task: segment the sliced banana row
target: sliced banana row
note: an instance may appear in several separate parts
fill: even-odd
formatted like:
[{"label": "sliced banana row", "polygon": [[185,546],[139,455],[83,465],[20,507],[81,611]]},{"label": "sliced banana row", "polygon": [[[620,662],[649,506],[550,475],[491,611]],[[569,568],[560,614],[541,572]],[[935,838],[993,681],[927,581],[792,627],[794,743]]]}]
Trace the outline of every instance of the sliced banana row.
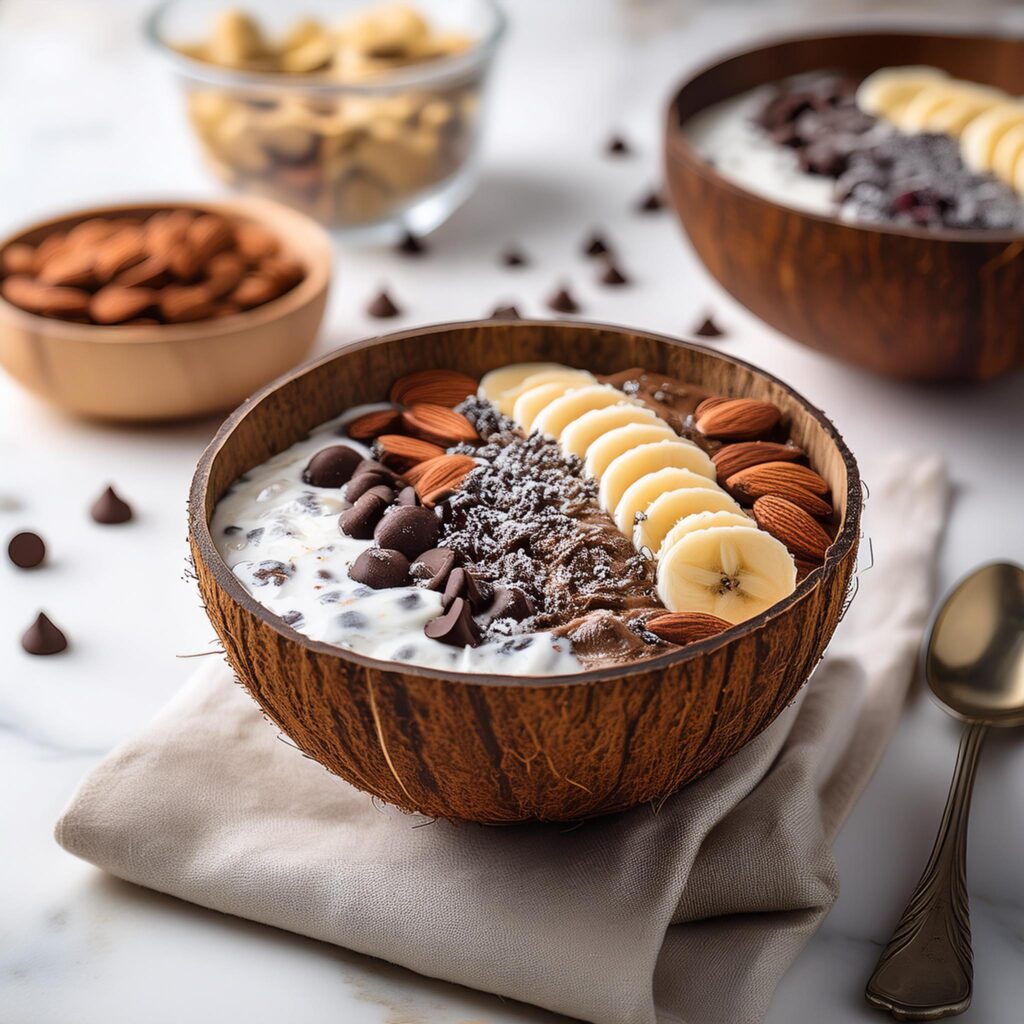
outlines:
[{"label": "sliced banana row", "polygon": [[793,592],[797,568],[785,545],[760,529],[731,496],[718,486],[713,462],[701,448],[680,436],[651,410],[612,386],[600,384],[592,374],[560,365],[534,363],[503,367],[483,376],[479,393],[508,415],[526,432],[541,432],[558,441],[564,453],[583,459],[584,473],[598,481],[599,503],[640,552],[657,561],[658,596],[670,611],[702,611],[736,623],[752,617]]},{"label": "sliced banana row", "polygon": [[992,173],[1018,192],[1024,195],[1024,102],[998,89],[952,78],[938,68],[910,66],[883,68],[867,77],[857,90],[857,103],[865,112],[887,120],[904,132],[942,132],[959,139],[963,161],[972,171]]}]

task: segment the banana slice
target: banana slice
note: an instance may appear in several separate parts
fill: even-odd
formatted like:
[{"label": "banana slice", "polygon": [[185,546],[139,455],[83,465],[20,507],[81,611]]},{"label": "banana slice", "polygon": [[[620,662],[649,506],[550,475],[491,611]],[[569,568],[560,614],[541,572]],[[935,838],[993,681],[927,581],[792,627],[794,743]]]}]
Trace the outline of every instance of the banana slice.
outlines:
[{"label": "banana slice", "polygon": [[669,491],[693,488],[716,489],[706,477],[685,468],[667,467],[643,476],[628,487],[615,509],[614,518],[616,525],[621,532],[631,537],[637,514],[646,511],[650,504],[663,494]]},{"label": "banana slice", "polygon": [[683,518],[704,511],[724,511],[741,512],[741,507],[730,495],[719,488],[686,488],[665,492],[648,506],[641,521],[635,525],[632,536],[634,547],[652,559],[660,550],[663,541],[673,526]]},{"label": "banana slice", "polygon": [[955,138],[959,138],[969,124],[995,107],[1003,104],[1008,100],[1008,96],[999,90],[974,86],[962,95],[937,110],[927,126],[927,130],[945,133]]},{"label": "banana slice", "polygon": [[1024,195],[1024,152],[1016,161],[1014,172],[1013,186],[1017,194]]},{"label": "banana slice", "polygon": [[954,80],[940,81],[926,87],[919,92],[895,121],[897,127],[906,132],[943,132],[957,136],[968,121],[1005,98],[1005,94],[990,88]]},{"label": "banana slice", "polygon": [[715,467],[709,456],[694,443],[679,437],[675,437],[671,440],[661,440],[639,445],[618,456],[608,465],[600,479],[599,499],[602,508],[613,516],[626,490],[640,478],[663,468],[672,467],[690,470],[707,478],[713,484],[717,479]]},{"label": "banana slice", "polygon": [[572,422],[563,430],[560,440],[561,447],[564,454],[577,456],[582,459],[590,445],[604,434],[613,429],[633,423],[654,423],[661,422],[653,411],[643,406],[625,405],[618,404],[599,409],[593,409]]},{"label": "banana slice", "polygon": [[570,390],[571,384],[564,382],[553,382],[542,384],[522,393],[516,401],[511,414],[512,418],[522,429],[528,435],[536,418],[547,406]]},{"label": "banana slice", "polygon": [[506,416],[512,416],[515,401],[526,391],[543,383],[566,382],[569,386],[580,387],[595,382],[596,378],[590,372],[554,363],[520,363],[499,368],[488,373],[481,380],[477,394],[489,401]]},{"label": "banana slice", "polygon": [[610,431],[591,444],[587,450],[584,468],[586,474],[600,480],[612,461],[629,450],[645,444],[662,441],[682,441],[664,421],[659,420],[653,424],[631,424]]},{"label": "banana slice", "polygon": [[568,391],[562,396],[543,409],[533,422],[532,429],[559,440],[564,429],[572,422],[591,410],[603,408],[628,401],[627,396],[621,391],[609,385],[594,385]]},{"label": "banana slice", "polygon": [[1024,154],[1024,122],[1009,129],[998,141],[995,147],[991,163],[991,169],[994,174],[1003,181],[1012,186],[1014,182],[1014,170],[1018,161]]},{"label": "banana slice", "polygon": [[857,90],[856,101],[859,107],[867,113],[895,121],[914,97],[924,88],[937,80],[948,77],[946,73],[937,68],[926,66],[885,67],[866,77]]},{"label": "banana slice", "polygon": [[999,143],[1012,128],[1024,125],[1024,105],[1014,102],[1004,102],[992,107],[976,117],[967,124],[960,137],[961,154],[968,167],[978,172],[993,171],[995,155]]},{"label": "banana slice", "polygon": [[791,594],[796,584],[796,566],[785,545],[764,531],[737,526],[719,526],[693,532],[677,540],[658,565],[657,586],[659,597],[670,611],[697,611],[715,615],[733,624],[752,618]]},{"label": "banana slice", "polygon": [[746,514],[727,511],[702,512],[684,517],[671,528],[665,537],[656,557],[660,561],[677,541],[688,534],[704,529],[721,526],[733,526],[754,529],[758,528],[756,522]]}]

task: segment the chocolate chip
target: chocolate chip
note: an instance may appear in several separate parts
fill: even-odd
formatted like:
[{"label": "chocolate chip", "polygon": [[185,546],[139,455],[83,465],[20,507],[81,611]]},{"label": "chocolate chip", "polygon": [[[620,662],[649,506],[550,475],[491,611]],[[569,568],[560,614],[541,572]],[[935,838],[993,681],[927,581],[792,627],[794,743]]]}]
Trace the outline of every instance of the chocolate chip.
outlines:
[{"label": "chocolate chip", "polygon": [[724,332],[716,323],[710,314],[709,314],[700,325],[697,326],[692,332],[694,336],[708,338],[717,338],[723,336]]},{"label": "chocolate chip", "polygon": [[468,603],[461,598],[456,598],[449,609],[443,615],[426,622],[424,632],[427,637],[456,647],[476,646],[480,643],[481,637],[479,628],[473,619]]},{"label": "chocolate chip", "polygon": [[583,249],[584,255],[590,257],[602,256],[611,252],[610,248],[602,235],[598,233],[594,233],[585,243]]},{"label": "chocolate chip", "polygon": [[362,629],[368,626],[369,622],[365,615],[354,610],[348,610],[338,616],[337,621],[339,625],[345,628],[356,629]]},{"label": "chocolate chip", "polygon": [[130,521],[133,515],[131,507],[116,493],[112,487],[108,486],[106,490],[95,500],[90,509],[90,515],[95,522],[105,525],[121,524]]},{"label": "chocolate chip", "polygon": [[396,247],[397,251],[404,255],[415,256],[424,255],[428,250],[420,238],[410,232],[407,232]]},{"label": "chocolate chip", "polygon": [[268,560],[260,562],[252,574],[255,585],[262,586],[269,584],[279,587],[294,574],[294,568],[292,564],[274,560]]},{"label": "chocolate chip", "polygon": [[416,492],[414,487],[410,486],[406,486],[399,491],[396,500],[396,504],[400,506],[418,506],[420,503],[419,497]]},{"label": "chocolate chip", "polygon": [[379,495],[368,492],[360,497],[351,508],[342,513],[339,517],[339,527],[344,534],[353,538],[367,540],[373,537],[375,528],[381,519],[388,504]]},{"label": "chocolate chip", "polygon": [[485,588],[469,571],[463,568],[456,568],[450,574],[442,595],[442,608],[447,610],[456,598],[463,598],[469,603],[471,610],[475,613],[482,612],[490,602],[492,596],[489,587]]},{"label": "chocolate chip", "polygon": [[379,521],[373,534],[374,538],[380,547],[398,550],[410,559],[415,559],[418,555],[435,546],[439,535],[440,523],[436,515],[428,509],[412,506],[400,506],[393,509]]},{"label": "chocolate chip", "polygon": [[242,528],[237,525],[229,525],[223,528],[224,535],[234,535],[241,532]]},{"label": "chocolate chip", "polygon": [[11,538],[8,547],[8,554],[12,563],[21,569],[29,569],[37,567],[43,562],[46,552],[45,544],[41,537],[34,533],[25,531],[17,534]]},{"label": "chocolate chip", "polygon": [[499,305],[494,308],[490,315],[490,319],[498,319],[517,320],[522,318],[517,308],[514,304],[509,304],[505,305]]},{"label": "chocolate chip", "polygon": [[376,590],[386,589],[408,585],[410,564],[406,556],[397,550],[374,547],[363,551],[355,560],[349,568],[349,577]]},{"label": "chocolate chip", "polygon": [[[393,479],[374,472],[365,472],[352,477],[346,485],[345,498],[353,504],[366,493],[373,491],[378,493],[390,504],[394,497],[394,492],[390,486]],[[380,488],[386,489],[389,493],[385,494]]]},{"label": "chocolate chip", "polygon": [[367,305],[366,311],[369,316],[376,318],[391,318],[400,315],[401,310],[393,301],[386,290],[382,289],[378,295]]},{"label": "chocolate chip", "polygon": [[606,144],[605,149],[606,154],[612,156],[619,157],[631,155],[632,150],[627,142],[621,135],[615,134],[610,137]]},{"label": "chocolate chip", "polygon": [[56,654],[65,650],[69,644],[63,632],[41,611],[34,622],[22,636],[21,643],[24,650],[29,654],[42,656]]},{"label": "chocolate chip", "polygon": [[456,556],[454,551],[448,548],[440,547],[427,550],[416,557],[412,566],[412,574],[415,578],[429,580],[424,585],[426,589],[433,591],[442,591],[446,585],[449,575],[455,567]]},{"label": "chocolate chip", "polygon": [[578,313],[581,309],[566,287],[562,287],[549,297],[547,304],[549,308],[557,312],[568,313]]},{"label": "chocolate chip", "polygon": [[494,589],[494,597],[490,605],[485,612],[488,624],[494,620],[508,618],[517,621],[521,621],[534,614],[534,605],[526,593],[518,587],[498,585]]},{"label": "chocolate chip", "polygon": [[629,280],[618,268],[614,263],[608,261],[604,270],[598,280],[602,283],[610,286],[620,286],[629,284]]},{"label": "chocolate chip", "polygon": [[329,488],[339,488],[350,480],[363,459],[362,455],[354,449],[345,445],[336,445],[321,450],[311,458],[303,473],[303,481],[314,486]]},{"label": "chocolate chip", "polygon": [[373,473],[384,478],[384,482],[389,483],[392,487],[399,478],[396,473],[379,461],[369,458],[363,458],[357,466],[352,477],[357,477],[367,473]]},{"label": "chocolate chip", "polygon": [[636,204],[636,208],[637,212],[644,213],[660,212],[664,206],[664,201],[658,190],[652,190]]},{"label": "chocolate chip", "polygon": [[288,625],[297,628],[304,622],[304,616],[302,612],[298,610],[290,610],[281,616],[282,620]]},{"label": "chocolate chip", "polygon": [[520,250],[511,246],[503,252],[501,259],[504,266],[511,268],[516,268],[529,265],[529,261],[526,255]]},{"label": "chocolate chip", "polygon": [[419,607],[422,602],[422,596],[417,592],[413,591],[402,596],[398,602],[399,606],[407,610],[411,610]]}]

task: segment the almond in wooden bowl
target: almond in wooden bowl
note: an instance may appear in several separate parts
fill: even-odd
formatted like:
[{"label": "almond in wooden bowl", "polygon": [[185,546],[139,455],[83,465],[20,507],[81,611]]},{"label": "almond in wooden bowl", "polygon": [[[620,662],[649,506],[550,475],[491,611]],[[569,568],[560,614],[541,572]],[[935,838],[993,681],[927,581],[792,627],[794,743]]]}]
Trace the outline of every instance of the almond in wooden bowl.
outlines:
[{"label": "almond in wooden bowl", "polygon": [[[1024,367],[1024,232],[1018,229],[959,229],[860,222],[789,206],[799,175],[794,172],[779,202],[740,186],[702,156],[692,138],[694,123],[718,104],[803,73],[834,69],[858,81],[884,67],[930,66],[976,84],[999,87],[1015,97],[1024,94],[1024,40],[1018,38],[883,32],[790,38],[732,55],[698,71],[682,84],[669,105],[665,127],[664,159],[671,200],[691,242],[710,272],[733,296],[770,325],[804,345],[886,376],[911,380],[964,382],[986,380]],[[820,186],[828,190],[832,182],[819,177]]]},{"label": "almond in wooden bowl", "polygon": [[[303,215],[270,201],[253,199],[224,202],[149,203],[90,209],[37,224],[0,243],[0,364],[25,387],[72,414],[117,421],[162,421],[226,410],[305,357],[313,343],[325,308],[331,265],[331,243],[323,229]],[[190,224],[184,236],[173,221],[180,210]],[[237,241],[222,237],[226,223],[237,232]],[[122,231],[111,237],[110,227],[123,222]]]},{"label": "almond in wooden bowl", "polygon": [[[228,419],[201,459],[190,496],[190,539],[203,599],[232,666],[263,710],[304,752],[361,789],[404,809],[452,819],[491,822],[579,819],[621,810],[665,797],[727,759],[766,727],[796,695],[821,655],[843,611],[856,552],[862,504],[856,462],[829,420],[783,383],[758,369],[709,350],[648,333],[584,323],[492,322],[432,326],[376,338],[328,355],[264,388]],[[253,598],[220,555],[210,525],[215,508],[233,482],[344,410],[385,398],[394,381],[416,371],[456,366],[475,379],[505,364],[553,361],[607,375],[637,366],[695,384],[708,392],[775,403],[788,434],[826,481],[837,516],[824,561],[785,599],[738,626],[673,617],[665,624],[671,637],[692,641],[637,663],[544,678],[449,671],[380,660],[304,636]],[[421,462],[420,487],[438,465],[448,487],[452,462]]]}]

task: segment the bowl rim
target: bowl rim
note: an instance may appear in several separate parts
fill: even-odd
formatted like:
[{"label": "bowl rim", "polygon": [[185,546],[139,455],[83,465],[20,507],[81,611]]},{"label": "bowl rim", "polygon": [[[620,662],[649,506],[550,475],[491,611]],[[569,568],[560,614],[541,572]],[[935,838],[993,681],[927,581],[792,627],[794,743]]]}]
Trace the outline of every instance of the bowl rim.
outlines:
[{"label": "bowl rim", "polygon": [[[205,567],[219,588],[238,605],[286,639],[316,654],[331,657],[371,670],[464,685],[543,687],[590,684],[659,671],[700,657],[761,628],[808,597],[854,548],[859,539],[863,499],[860,476],[855,458],[832,422],[815,406],[779,378],[747,362],[716,351],[708,347],[655,332],[592,321],[535,319],[511,322],[491,319],[436,323],[365,338],[308,361],[277,378],[249,397],[227,417],[200,457],[189,491],[188,506],[189,535]],[[213,539],[205,509],[213,463],[233,433],[264,399],[283,386],[347,354],[380,345],[437,334],[488,327],[507,330],[510,326],[555,329],[563,328],[635,336],[693,350],[743,368],[780,387],[810,414],[836,447],[847,473],[846,509],[843,523],[821,566],[809,573],[789,596],[753,618],[733,626],[714,637],[662,655],[632,663],[583,670],[577,673],[546,676],[507,676],[502,674],[438,669],[373,658],[323,641],[314,640],[295,630],[248,593],[220,555]]]},{"label": "bowl rim", "polygon": [[[728,50],[703,63],[672,89],[665,113],[665,154],[679,160],[704,180],[738,197],[756,200],[774,209],[821,223],[867,234],[881,234],[914,239],[971,244],[981,242],[1003,245],[1024,241],[1024,230],[996,230],[911,227],[841,219],[838,215],[817,213],[781,203],[736,184],[703,158],[689,140],[677,115],[677,108],[684,93],[695,86],[699,80],[728,63],[793,43],[840,42],[851,38],[938,39],[957,41],[1019,42],[1024,50],[1024,39],[1011,33],[922,31],[908,25],[877,23],[822,33],[784,33],[763,35],[753,44]],[[706,104],[697,113],[708,109]]]},{"label": "bowl rim", "polygon": [[508,22],[504,11],[495,0],[472,0],[486,9],[491,20],[489,31],[475,40],[467,50],[448,56],[406,66],[361,82],[329,81],[311,79],[309,75],[250,71],[227,68],[191,57],[175,49],[164,36],[161,23],[167,13],[180,0],[161,0],[145,17],[143,28],[145,38],[179,74],[214,85],[263,91],[307,92],[318,95],[379,94],[443,82],[489,65],[507,29]]},{"label": "bowl rim", "polygon": [[[217,319],[198,320],[185,323],[135,326],[78,323],[40,315],[20,308],[0,295],[0,318],[16,323],[28,332],[93,344],[171,344],[203,338],[214,339],[250,330],[286,317],[315,299],[331,284],[333,263],[333,249],[328,233],[321,225],[298,211],[263,197],[240,197],[222,200],[186,199],[159,198],[86,207],[46,218],[20,228],[0,240],[0,254],[9,246],[40,230],[52,230],[70,221],[150,210],[186,208],[227,215],[257,222],[278,236],[286,249],[293,250],[306,266],[306,274],[302,281],[284,294],[260,306]],[[287,225],[287,235],[277,226],[282,220]]]}]

